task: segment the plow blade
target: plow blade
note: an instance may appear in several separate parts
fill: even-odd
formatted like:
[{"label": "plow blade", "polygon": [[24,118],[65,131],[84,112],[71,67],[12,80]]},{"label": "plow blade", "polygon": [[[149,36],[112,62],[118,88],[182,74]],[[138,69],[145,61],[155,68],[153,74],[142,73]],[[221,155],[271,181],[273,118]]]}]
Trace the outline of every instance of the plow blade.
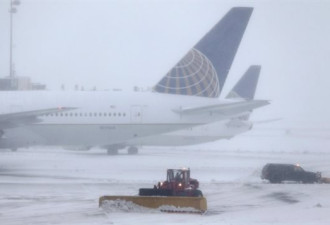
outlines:
[{"label": "plow blade", "polygon": [[134,203],[136,205],[148,208],[157,209],[161,211],[167,212],[190,213],[204,213],[207,209],[207,203],[205,197],[179,197],[171,196],[167,197],[163,196],[102,196],[99,200],[99,206],[101,207],[108,202],[121,201]]}]

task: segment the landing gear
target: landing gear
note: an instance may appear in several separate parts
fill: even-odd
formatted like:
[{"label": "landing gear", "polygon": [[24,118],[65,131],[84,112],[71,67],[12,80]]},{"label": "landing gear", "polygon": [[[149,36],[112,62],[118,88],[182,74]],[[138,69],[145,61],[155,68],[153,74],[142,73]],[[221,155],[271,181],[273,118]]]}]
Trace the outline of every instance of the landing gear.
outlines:
[{"label": "landing gear", "polygon": [[108,148],[107,150],[107,154],[110,155],[118,155],[118,149],[112,149]]},{"label": "landing gear", "polygon": [[127,151],[128,151],[129,156],[130,155],[134,155],[138,154],[138,148],[134,146],[130,146]]},{"label": "landing gear", "polygon": [[[119,150],[123,149],[127,146],[123,145],[111,145],[109,146],[104,146],[103,149],[104,147],[107,151],[107,154],[110,155],[117,155],[119,154]],[[130,155],[134,155],[138,154],[138,147],[134,146],[129,146],[127,149],[127,154]]]},{"label": "landing gear", "polygon": [[119,144],[113,144],[115,145],[110,145],[102,147],[105,148],[107,150],[107,154],[110,155],[118,155],[118,152],[119,150],[124,148],[126,146]]}]

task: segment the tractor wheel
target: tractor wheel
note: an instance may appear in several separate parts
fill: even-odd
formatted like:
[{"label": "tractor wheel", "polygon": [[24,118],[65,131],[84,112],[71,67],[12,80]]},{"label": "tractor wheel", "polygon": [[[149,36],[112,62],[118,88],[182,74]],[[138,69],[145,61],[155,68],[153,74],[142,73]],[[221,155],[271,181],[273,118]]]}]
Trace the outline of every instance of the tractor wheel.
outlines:
[{"label": "tractor wheel", "polygon": [[142,188],[140,189],[139,190],[139,196],[151,196],[155,195],[156,191],[155,193],[156,189]]},{"label": "tractor wheel", "polygon": [[195,190],[193,193],[193,197],[203,197],[203,195],[201,191],[199,190]]},{"label": "tractor wheel", "polygon": [[139,190],[139,196],[171,196],[173,195],[171,190],[166,189],[162,189],[146,188],[142,188],[140,189]]},{"label": "tractor wheel", "polygon": [[176,192],[175,195],[175,196],[190,197],[203,197],[203,195],[201,191],[199,190],[187,190],[185,191]]}]

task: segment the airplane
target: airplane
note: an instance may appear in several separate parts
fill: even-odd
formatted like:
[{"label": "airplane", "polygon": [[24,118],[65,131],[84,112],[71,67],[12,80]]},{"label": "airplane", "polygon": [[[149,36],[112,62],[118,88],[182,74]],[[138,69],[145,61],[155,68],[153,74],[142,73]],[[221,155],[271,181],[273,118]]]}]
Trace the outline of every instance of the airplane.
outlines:
[{"label": "airplane", "polygon": [[[132,154],[134,146],[179,146],[192,145],[210,142],[222,139],[230,139],[236,135],[252,130],[253,122],[248,120],[252,111],[249,111],[244,114],[220,121],[204,125],[189,128],[163,134],[139,138],[132,140],[122,145],[123,149],[127,145],[132,150],[128,152]],[[239,99],[250,100],[254,99],[256,89],[260,74],[261,66],[253,65],[248,68],[248,69],[226,97],[228,99]]]},{"label": "airplane", "polygon": [[[217,96],[220,92],[246,28],[253,9],[249,7],[234,7],[208,32],[165,77],[156,88],[158,92],[147,93],[107,92],[86,92],[38,91],[0,92],[0,148],[16,149],[22,147],[39,145],[56,146],[105,146],[110,154],[118,150],[112,147],[120,143],[127,143],[136,139],[194,127],[243,115],[252,110],[270,104],[265,100],[252,100],[230,99],[204,98],[200,96],[210,95]],[[179,87],[183,82],[178,79],[174,81],[167,78],[176,76],[176,72],[171,71],[180,71],[188,76],[186,80],[195,85],[190,85],[188,89],[177,90],[166,87],[173,85]],[[219,88],[212,92],[212,84],[216,79]],[[207,78],[198,80],[194,76]],[[179,92],[183,93],[180,95],[174,95]],[[162,91],[169,94],[158,93]],[[186,95],[184,93],[196,95]]]},{"label": "airplane", "polygon": [[[249,117],[252,111],[240,116],[204,125],[189,128],[177,131],[156,135],[138,138],[122,143],[112,144],[114,145],[106,147],[114,149],[107,154],[118,154],[118,150],[127,148],[128,154],[138,154],[138,146],[182,146],[206,143],[223,139],[230,139],[235,136],[248,131],[252,129],[254,123],[260,123],[249,121]],[[228,94],[225,98],[230,99],[239,99],[250,100],[254,99],[255,94],[260,74],[261,66],[252,64]],[[91,146],[62,146],[68,150],[83,151],[90,150]],[[202,96],[206,98],[211,96]]]},{"label": "airplane", "polygon": [[[204,125],[189,128],[164,134],[148,136],[134,139],[125,143],[120,143],[112,145],[114,150],[109,152],[109,154],[117,154],[120,149],[128,148],[128,154],[138,154],[138,146],[181,146],[192,145],[216,141],[222,139],[230,139],[235,136],[248,131],[252,129],[253,124],[258,122],[249,121],[249,117],[252,112],[246,112],[246,114],[238,117],[234,117],[227,120],[220,121]],[[260,74],[261,66],[253,65],[248,68],[248,69],[237,83],[228,94],[226,97],[228,99],[232,98],[249,100],[254,99],[254,97]],[[89,150],[92,146],[64,146],[65,149],[70,150],[84,151]],[[203,96],[206,97],[213,97],[211,96]]]}]

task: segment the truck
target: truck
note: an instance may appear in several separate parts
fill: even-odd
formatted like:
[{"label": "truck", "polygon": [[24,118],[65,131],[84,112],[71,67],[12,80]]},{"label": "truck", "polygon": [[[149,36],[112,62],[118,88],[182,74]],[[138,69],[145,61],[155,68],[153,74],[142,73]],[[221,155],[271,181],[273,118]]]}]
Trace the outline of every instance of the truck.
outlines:
[{"label": "truck", "polygon": [[263,179],[269,180],[270,183],[280,183],[283,181],[293,181],[305,183],[319,183],[323,181],[321,177],[321,173],[319,172],[314,172],[306,171],[298,164],[285,164],[273,163],[269,163],[264,166],[262,170],[261,177]]}]

